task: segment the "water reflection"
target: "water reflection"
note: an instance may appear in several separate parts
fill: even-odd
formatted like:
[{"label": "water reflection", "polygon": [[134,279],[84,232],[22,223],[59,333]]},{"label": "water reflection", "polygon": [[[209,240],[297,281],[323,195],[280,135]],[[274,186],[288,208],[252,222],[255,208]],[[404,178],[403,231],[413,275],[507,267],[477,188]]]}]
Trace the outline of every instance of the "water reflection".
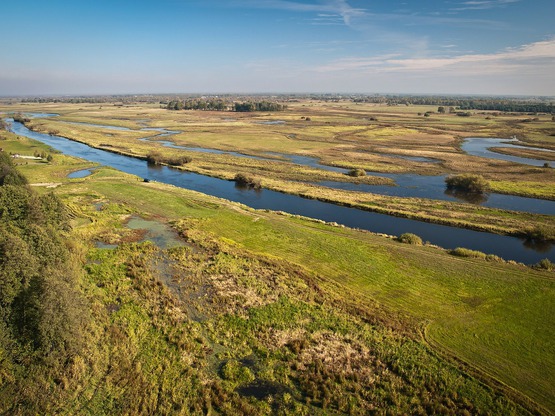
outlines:
[{"label": "water reflection", "polygon": [[253,191],[257,194],[261,194],[263,192],[262,188],[250,186],[250,185],[238,182],[234,182],[235,189],[236,189],[242,192],[247,191]]},{"label": "water reflection", "polygon": [[478,193],[466,192],[461,190],[453,189],[445,189],[444,194],[462,201],[473,204],[477,205],[481,205],[487,202],[489,195],[484,193]]},{"label": "water reflection", "polygon": [[539,240],[531,239],[526,239],[523,243],[524,247],[525,247],[539,253],[549,253],[553,246],[553,243]]}]

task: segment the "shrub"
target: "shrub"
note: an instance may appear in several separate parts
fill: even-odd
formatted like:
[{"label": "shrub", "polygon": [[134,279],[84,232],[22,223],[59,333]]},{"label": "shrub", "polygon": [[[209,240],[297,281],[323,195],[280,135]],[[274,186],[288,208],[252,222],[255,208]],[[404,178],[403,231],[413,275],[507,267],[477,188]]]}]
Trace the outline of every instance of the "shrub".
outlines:
[{"label": "shrub", "polygon": [[349,176],[356,177],[361,177],[366,176],[366,172],[364,169],[358,168],[352,168],[348,173]]},{"label": "shrub", "polygon": [[450,254],[461,257],[475,258],[486,259],[487,257],[485,253],[475,250],[468,249],[459,247],[455,248],[455,249],[450,251]]},{"label": "shrub", "polygon": [[408,233],[404,233],[397,238],[397,242],[398,241],[402,243],[414,245],[422,245],[423,243],[422,239],[417,235],[416,234]]},{"label": "shrub", "polygon": [[180,166],[184,164],[189,163],[193,160],[191,157],[183,155],[179,156],[169,157],[164,156],[160,153],[155,151],[151,152],[147,155],[147,162],[152,164],[159,165],[164,163],[173,166]]},{"label": "shrub", "polygon": [[533,266],[533,267],[537,269],[551,271],[555,271],[555,263],[551,262],[549,259],[545,258]]},{"label": "shrub", "polygon": [[17,113],[12,116],[13,120],[17,122],[23,123],[23,124],[30,121],[30,119],[26,117],[22,114],[21,113]]},{"label": "shrub", "polygon": [[226,362],[221,368],[220,375],[223,379],[238,383],[239,384],[245,384],[253,381],[255,378],[253,374],[250,369],[244,366],[237,361],[232,359]]},{"label": "shrub", "polygon": [[164,161],[168,164],[174,166],[180,166],[191,162],[192,158],[188,156],[182,155],[183,156],[179,156],[168,158],[167,157]]},{"label": "shrub", "polygon": [[528,230],[527,233],[527,237],[532,240],[539,241],[549,241],[554,238],[553,237],[551,232],[548,227],[542,225],[538,225],[533,228]]},{"label": "shrub", "polygon": [[147,156],[146,158],[148,163],[155,164],[161,164],[163,156],[158,152],[150,152]]},{"label": "shrub", "polygon": [[456,189],[463,190],[467,192],[476,193],[482,193],[486,192],[489,188],[489,184],[481,175],[471,174],[458,174],[448,176],[445,180],[448,189]]},{"label": "shrub", "polygon": [[491,254],[487,254],[486,256],[486,260],[492,262],[497,262],[502,263],[506,261],[502,258],[496,255]]},{"label": "shrub", "polygon": [[259,179],[254,178],[241,173],[237,173],[234,179],[237,184],[243,186],[250,188],[256,189],[260,189],[261,188],[261,184]]}]

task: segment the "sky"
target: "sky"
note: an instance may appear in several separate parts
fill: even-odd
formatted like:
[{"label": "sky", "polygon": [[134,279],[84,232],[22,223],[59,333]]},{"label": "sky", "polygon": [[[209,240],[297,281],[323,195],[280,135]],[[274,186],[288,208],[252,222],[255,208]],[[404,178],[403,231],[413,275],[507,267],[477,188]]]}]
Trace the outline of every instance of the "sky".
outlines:
[{"label": "sky", "polygon": [[0,96],[25,95],[55,95],[173,93],[366,93],[526,95],[555,96],[555,0],[154,0],[22,0],[3,2],[0,6]]}]

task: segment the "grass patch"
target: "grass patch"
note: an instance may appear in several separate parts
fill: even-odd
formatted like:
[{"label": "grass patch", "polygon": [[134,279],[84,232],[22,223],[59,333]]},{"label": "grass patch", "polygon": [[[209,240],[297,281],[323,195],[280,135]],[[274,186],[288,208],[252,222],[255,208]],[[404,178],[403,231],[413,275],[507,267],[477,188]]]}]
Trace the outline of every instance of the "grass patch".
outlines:
[{"label": "grass patch", "polygon": [[422,239],[417,235],[410,233],[404,233],[397,238],[397,242],[398,241],[402,243],[414,245],[422,245],[423,243]]},{"label": "grass patch", "polygon": [[468,249],[459,247],[456,248],[450,251],[451,254],[460,257],[464,257],[481,259],[485,260],[487,256],[486,255],[485,253],[475,250]]}]

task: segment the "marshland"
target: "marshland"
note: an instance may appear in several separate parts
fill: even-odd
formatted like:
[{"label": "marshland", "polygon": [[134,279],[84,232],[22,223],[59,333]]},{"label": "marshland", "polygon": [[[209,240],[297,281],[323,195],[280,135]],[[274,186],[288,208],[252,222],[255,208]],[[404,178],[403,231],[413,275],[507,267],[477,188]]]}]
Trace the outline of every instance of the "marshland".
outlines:
[{"label": "marshland", "polygon": [[[550,165],[555,147],[553,115],[466,109],[464,117],[433,105],[357,102],[351,99],[325,100],[317,97],[281,98],[279,111],[169,110],[169,101],[47,102],[14,102],[0,106],[7,127],[2,132],[2,269],[4,317],[30,310],[24,322],[6,321],[1,372],[2,413],[78,413],[211,414],[531,414],[554,412],[555,357],[552,352],[555,282],[553,274],[555,171]],[[473,138],[505,139],[500,146],[510,145],[516,136],[519,147],[489,148],[500,158],[474,155],[464,147]],[[472,192],[448,187],[444,179],[472,172],[487,188]],[[27,267],[11,262],[14,246],[25,255]],[[528,159],[530,164],[501,159],[507,153]],[[515,245],[505,256],[494,253],[496,246]],[[474,244],[491,239],[490,250],[477,250]],[[394,233],[372,228],[393,223]],[[87,144],[82,153],[71,155],[72,147]],[[346,210],[338,217],[325,216],[336,209]],[[259,205],[269,198],[280,207]],[[66,271],[61,281],[52,270]],[[533,252],[533,261],[517,256]],[[348,221],[360,215],[360,222],[349,226]],[[311,211],[294,211],[301,206],[312,206]],[[380,215],[373,226],[369,215]]]}]

